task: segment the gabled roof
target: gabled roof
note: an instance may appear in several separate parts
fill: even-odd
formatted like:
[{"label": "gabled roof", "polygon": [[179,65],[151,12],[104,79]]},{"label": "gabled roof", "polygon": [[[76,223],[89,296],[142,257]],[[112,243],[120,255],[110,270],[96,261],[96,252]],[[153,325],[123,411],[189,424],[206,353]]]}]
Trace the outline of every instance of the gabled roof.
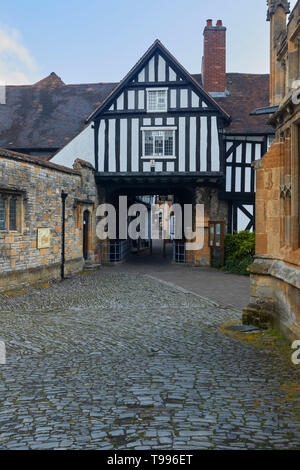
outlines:
[{"label": "gabled roof", "polygon": [[[37,152],[52,153],[65,145],[71,140],[85,127],[87,118],[97,109],[119,84],[115,83],[104,83],[65,85],[56,74],[52,74],[32,86],[6,86],[6,105],[0,105],[0,147],[11,149],[20,149],[23,153],[35,148]],[[222,107],[231,118],[231,122],[226,129],[226,133],[247,134],[274,134],[273,128],[266,124],[268,116],[249,116],[253,109],[269,105],[269,75],[229,73],[227,77],[227,85],[228,95],[224,98],[208,98]],[[201,75],[197,74],[189,77],[202,89]]]},{"label": "gabled roof", "polygon": [[56,79],[54,83],[48,78],[30,86],[6,86],[6,104],[0,105],[0,147],[11,149],[18,149],[25,152],[29,149],[38,149],[37,151],[60,148],[67,143],[84,127],[86,118],[107,96],[117,84],[111,83],[102,83],[70,85],[64,85],[62,81],[59,87]]},{"label": "gabled roof", "polygon": [[267,125],[268,116],[250,116],[253,109],[261,107],[269,106],[269,74],[250,74],[228,73],[226,76],[226,88],[229,94],[226,98],[216,98],[216,100],[231,116],[232,120],[229,127],[226,130],[227,133],[246,134],[274,134],[274,130],[271,126]]},{"label": "gabled roof", "polygon": [[114,99],[117,98],[120,93],[134,78],[142,69],[155,53],[159,53],[168,61],[170,61],[174,69],[189,82],[191,83],[196,91],[200,92],[201,95],[205,97],[206,101],[219,111],[226,121],[230,121],[230,116],[204,89],[198,81],[193,78],[190,74],[175,58],[161,42],[157,39],[150,47],[142,57],[124,78],[110,94],[99,107],[95,109],[88,118],[87,122],[94,120],[105,108],[109,107]]}]

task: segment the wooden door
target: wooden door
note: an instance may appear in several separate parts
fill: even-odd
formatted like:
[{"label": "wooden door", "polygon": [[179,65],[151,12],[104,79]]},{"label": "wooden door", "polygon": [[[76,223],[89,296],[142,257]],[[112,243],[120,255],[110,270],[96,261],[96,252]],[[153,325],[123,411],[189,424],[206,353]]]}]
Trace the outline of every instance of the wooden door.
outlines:
[{"label": "wooden door", "polygon": [[209,242],[211,250],[211,267],[220,267],[224,266],[224,222],[217,221],[209,223]]}]

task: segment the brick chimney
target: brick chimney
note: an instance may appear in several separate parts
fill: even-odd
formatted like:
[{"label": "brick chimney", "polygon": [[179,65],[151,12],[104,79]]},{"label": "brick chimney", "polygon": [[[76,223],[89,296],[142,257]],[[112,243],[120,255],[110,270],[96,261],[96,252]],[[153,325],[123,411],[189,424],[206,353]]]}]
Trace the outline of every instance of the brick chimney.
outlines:
[{"label": "brick chimney", "polygon": [[213,25],[213,21],[209,19],[205,28],[204,29],[204,54],[202,62],[202,77],[205,90],[215,96],[225,94],[226,86],[226,29],[223,25],[222,20],[218,20],[215,27]]}]

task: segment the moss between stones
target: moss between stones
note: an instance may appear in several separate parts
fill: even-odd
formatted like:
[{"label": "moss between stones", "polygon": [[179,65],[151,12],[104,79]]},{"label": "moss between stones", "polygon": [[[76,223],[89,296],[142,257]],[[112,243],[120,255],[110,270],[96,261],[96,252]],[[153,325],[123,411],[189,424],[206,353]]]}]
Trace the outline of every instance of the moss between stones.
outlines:
[{"label": "moss between stones", "polygon": [[26,293],[26,290],[24,289],[20,289],[22,290],[17,290],[7,291],[0,293],[0,296],[13,297],[19,296]]}]

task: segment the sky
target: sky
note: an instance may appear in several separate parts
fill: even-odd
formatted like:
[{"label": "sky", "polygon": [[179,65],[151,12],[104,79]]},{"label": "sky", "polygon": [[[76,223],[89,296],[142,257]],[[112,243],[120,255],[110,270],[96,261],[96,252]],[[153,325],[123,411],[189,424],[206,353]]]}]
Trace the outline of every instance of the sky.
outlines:
[{"label": "sky", "polygon": [[[0,21],[0,81],[9,84],[27,84],[35,82],[54,72],[66,83],[118,82],[123,78],[156,39],[160,39],[181,64],[191,73],[200,73],[203,47],[203,30],[207,19],[212,19],[214,23],[221,18],[227,29],[227,71],[246,73],[269,73],[269,24],[266,20],[266,0],[111,0],[52,0],[48,2],[37,0],[15,0],[2,2]],[[296,0],[291,0],[291,8],[296,4]]]}]

